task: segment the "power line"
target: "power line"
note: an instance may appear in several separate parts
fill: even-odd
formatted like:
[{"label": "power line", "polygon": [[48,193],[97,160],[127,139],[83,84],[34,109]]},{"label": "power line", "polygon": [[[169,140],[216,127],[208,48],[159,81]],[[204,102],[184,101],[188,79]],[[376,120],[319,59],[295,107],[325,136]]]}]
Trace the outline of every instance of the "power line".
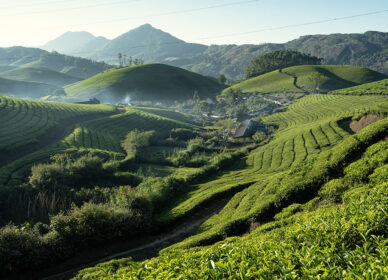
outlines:
[{"label": "power line", "polygon": [[195,12],[205,10],[219,8],[245,4],[263,1],[261,0],[245,0],[247,1],[243,1],[228,3],[221,4],[210,6],[197,8],[182,10],[175,11],[162,13],[145,15],[144,16],[130,17],[108,20],[94,22],[90,23],[72,25],[60,26],[63,27],[73,27],[89,25],[94,25],[96,24],[107,23],[125,21],[135,19],[154,17],[166,16],[176,14],[182,14],[191,12]]},{"label": "power line", "polygon": [[298,24],[288,25],[270,28],[268,28],[256,30],[246,32],[234,33],[227,34],[216,36],[198,38],[197,40],[207,39],[224,38],[222,37],[238,36],[256,33],[258,33],[266,31],[271,31],[284,29],[288,28],[305,26],[336,21],[354,18],[372,15],[384,13],[388,13],[388,9],[386,10],[382,10],[366,13],[354,15],[328,19],[317,21],[302,23]]},{"label": "power line", "polygon": [[57,1],[50,1],[40,2],[36,3],[24,4],[17,6],[6,6],[0,7],[0,9],[11,9],[25,7],[33,7],[37,5],[48,4],[52,4],[63,3],[67,2],[65,3],[76,1],[74,0],[61,0]]},{"label": "power line", "polygon": [[[76,7],[72,7],[64,9],[60,9],[41,11],[32,11],[27,13],[30,14],[43,14],[47,13],[52,14],[56,12],[61,12],[74,10],[87,9],[104,6],[110,6],[120,4],[126,3],[124,4],[131,3],[141,1],[143,0],[131,0],[133,1],[126,0],[122,0],[120,1],[106,3],[102,3],[91,5]],[[26,13],[24,12],[22,13],[18,13],[23,15]],[[57,1],[60,2],[67,2],[65,1]],[[8,12],[7,15],[9,15]],[[72,1],[74,0],[69,0]]]},{"label": "power line", "polygon": [[[227,37],[244,35],[258,33],[268,31],[273,31],[290,28],[310,25],[324,23],[349,19],[354,18],[367,16],[384,13],[388,13],[388,9],[386,10],[382,10],[371,12],[366,13],[347,16],[316,21],[297,24],[288,25],[276,27],[262,29],[245,32],[225,34],[216,36],[198,38],[193,40],[213,39]],[[159,44],[153,46],[167,45],[182,44],[187,43],[184,41],[177,42],[163,42]],[[138,45],[127,48],[127,50],[140,48],[149,47],[153,45]],[[75,55],[90,54],[90,52],[76,52],[71,55]]]}]

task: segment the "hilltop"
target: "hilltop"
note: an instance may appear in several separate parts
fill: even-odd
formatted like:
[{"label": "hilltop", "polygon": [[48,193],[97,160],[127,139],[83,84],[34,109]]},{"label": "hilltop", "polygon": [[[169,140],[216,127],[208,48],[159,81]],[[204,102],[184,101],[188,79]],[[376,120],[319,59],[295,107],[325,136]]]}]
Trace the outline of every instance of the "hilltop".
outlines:
[{"label": "hilltop", "polygon": [[112,66],[102,62],[98,62],[83,58],[64,55],[56,52],[47,52],[47,51],[35,48],[17,47],[11,47],[9,48],[0,48],[0,60],[1,68],[5,71],[12,68],[25,66],[26,67],[42,67],[69,75],[80,79],[84,79],[95,75],[108,69],[112,68]]},{"label": "hilltop", "polygon": [[17,97],[22,98],[28,98],[37,99],[52,94],[59,96],[65,94],[62,88],[42,83],[11,80],[11,79],[0,78],[0,95],[4,95]]},{"label": "hilltop", "polygon": [[299,93],[315,91],[314,83],[311,79],[311,75],[315,74],[319,74],[319,86],[320,92],[327,92],[333,90],[345,88],[383,79],[388,76],[385,75],[367,68],[347,65],[339,66],[313,65],[304,65],[302,66],[295,66],[282,69],[282,71],[277,70],[243,81],[232,86],[231,89],[240,90],[243,92],[279,93]]},{"label": "hilltop", "polygon": [[63,86],[75,83],[81,80],[81,79],[59,72],[47,68],[41,67],[21,67],[3,72],[0,72],[0,77],[14,80],[32,82],[36,82],[54,85],[58,87],[63,87]]},{"label": "hilltop", "polygon": [[[330,64],[337,65],[348,64],[362,66],[388,74],[388,67],[386,63],[388,56],[388,33],[371,31],[360,34],[338,34],[301,36],[300,38],[281,44],[268,43],[257,45],[252,44],[238,45],[213,45],[209,46],[198,44],[191,44],[183,41],[171,35],[148,24],[145,24],[126,33],[110,41],[105,38],[86,47],[85,45],[76,52],[67,53],[117,64],[117,56],[119,52],[135,58],[139,58],[147,62],[158,62],[184,68],[204,75],[216,77],[223,73],[230,79],[241,79],[249,62],[257,56],[276,50],[295,50],[324,59],[324,64]],[[57,51],[63,51],[59,45]],[[69,43],[65,41],[65,46]]]},{"label": "hilltop", "polygon": [[48,51],[56,51],[62,53],[71,54],[69,53],[75,52],[80,48],[96,37],[91,34],[91,33],[84,31],[80,31],[82,32],[67,32],[63,34],[57,38],[48,42],[43,46],[41,48]]},{"label": "hilltop", "polygon": [[180,101],[192,98],[194,91],[198,91],[201,98],[214,97],[217,93],[223,89],[223,86],[211,79],[189,71],[175,67],[161,64],[147,64],[143,65],[110,70],[73,85],[65,88],[66,93],[70,99],[86,99],[95,97],[104,102],[118,102],[122,101],[127,97],[133,100],[162,102],[173,103],[175,100]]},{"label": "hilltop", "polygon": [[113,39],[102,48],[93,53],[90,57],[93,59],[102,60],[112,63],[117,63],[117,54],[120,53],[139,58],[148,62],[164,62],[177,57],[190,57],[198,54],[206,50],[207,46],[198,44],[187,43],[161,30],[155,28],[148,24],[146,24],[127,32]]},{"label": "hilltop", "polygon": [[341,94],[360,95],[376,94],[381,95],[388,95],[388,79],[385,79],[380,81],[367,83],[357,86],[333,91],[329,93],[337,94]]}]

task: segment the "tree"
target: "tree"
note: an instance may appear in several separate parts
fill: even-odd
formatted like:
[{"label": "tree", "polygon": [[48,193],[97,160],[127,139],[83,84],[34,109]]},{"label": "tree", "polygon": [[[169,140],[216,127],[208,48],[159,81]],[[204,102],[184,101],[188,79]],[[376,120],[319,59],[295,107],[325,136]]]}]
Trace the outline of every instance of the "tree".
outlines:
[{"label": "tree", "polygon": [[131,55],[128,59],[128,66],[132,66],[133,62],[133,59]]},{"label": "tree", "polygon": [[225,85],[227,80],[224,74],[221,74],[218,79],[219,83],[223,85]]},{"label": "tree", "polygon": [[82,70],[83,76],[84,74],[85,79],[88,77],[87,70],[88,69],[84,68]]},{"label": "tree", "polygon": [[193,103],[193,111],[196,115],[200,115],[201,111],[200,105],[201,99],[200,99],[198,91],[194,91],[193,98],[192,97]]},{"label": "tree", "polygon": [[296,51],[288,50],[278,50],[257,57],[250,62],[247,67],[245,74],[245,78],[249,78],[261,75],[268,72],[287,67],[298,65],[319,65],[322,63],[322,59]]},{"label": "tree", "polygon": [[231,135],[231,131],[234,125],[235,121],[235,119],[229,118],[225,119],[223,119],[218,121],[216,124],[221,127],[225,130],[227,130],[228,137],[229,136]]},{"label": "tree", "polygon": [[200,105],[200,111],[208,116],[211,112],[211,104],[210,104],[206,101],[202,100],[204,101],[200,101],[199,107]]},{"label": "tree", "polygon": [[122,67],[122,54],[120,53],[118,53],[119,67]]},{"label": "tree", "polygon": [[137,152],[138,148],[148,146],[151,138],[154,134],[156,132],[152,131],[142,132],[136,129],[128,133],[125,139],[121,144],[121,145],[126,152],[128,157],[132,156],[135,157]]}]

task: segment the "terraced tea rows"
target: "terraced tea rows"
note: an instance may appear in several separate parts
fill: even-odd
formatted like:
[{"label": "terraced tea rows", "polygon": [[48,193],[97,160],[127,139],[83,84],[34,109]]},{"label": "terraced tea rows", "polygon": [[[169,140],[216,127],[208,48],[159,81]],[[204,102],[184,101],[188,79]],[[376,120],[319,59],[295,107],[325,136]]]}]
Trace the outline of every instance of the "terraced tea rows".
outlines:
[{"label": "terraced tea rows", "polygon": [[0,97],[0,150],[11,150],[36,141],[38,137],[42,135],[49,129],[57,125],[60,121],[72,119],[77,117],[101,113],[114,113],[114,107],[107,105],[84,105],[76,104],[54,103],[49,103],[4,97]]},{"label": "terraced tea rows", "polygon": [[191,127],[189,124],[148,113],[140,111],[136,109],[127,109],[126,113],[105,118],[86,122],[76,128],[76,129],[70,136],[65,139],[65,143],[70,147],[85,148],[89,148],[107,150],[115,152],[123,152],[120,144],[128,132],[135,129],[146,131],[152,130],[169,135],[168,134],[171,129],[179,127]]},{"label": "terraced tea rows", "polygon": [[134,129],[145,130],[155,130],[155,131],[168,134],[171,129],[179,127],[192,127],[189,124],[148,113],[133,109],[128,109],[120,114],[113,115],[109,117],[102,117],[92,120],[83,122],[77,125],[73,132],[64,139],[52,146],[21,158],[12,163],[0,168],[0,185],[11,185],[23,182],[32,165],[49,159],[52,154],[83,148],[86,149],[95,149],[104,150],[110,153],[120,153],[123,157],[124,153],[121,147],[121,142],[125,137],[128,132]]},{"label": "terraced tea rows", "polygon": [[293,177],[289,175],[290,168],[304,168],[308,170],[313,162],[322,152],[330,149],[346,138],[349,134],[338,126],[338,121],[344,118],[356,116],[365,113],[372,112],[387,116],[388,110],[388,102],[387,98],[320,95],[312,95],[304,98],[291,105],[287,111],[269,116],[264,119],[265,123],[279,126],[279,130],[275,133],[274,138],[270,143],[251,152],[246,161],[247,166],[242,170],[232,171],[214,180],[193,187],[186,200],[175,205],[168,211],[159,215],[159,221],[164,223],[186,215],[196,207],[202,203],[221,193],[238,188],[242,185],[248,186],[234,197],[222,211],[207,221],[202,227],[199,234],[186,240],[185,244],[195,245],[202,244],[203,240],[208,240],[223,234],[226,229],[236,223],[244,223],[270,206],[279,195],[280,186],[286,184],[291,191],[299,185],[292,185]]}]

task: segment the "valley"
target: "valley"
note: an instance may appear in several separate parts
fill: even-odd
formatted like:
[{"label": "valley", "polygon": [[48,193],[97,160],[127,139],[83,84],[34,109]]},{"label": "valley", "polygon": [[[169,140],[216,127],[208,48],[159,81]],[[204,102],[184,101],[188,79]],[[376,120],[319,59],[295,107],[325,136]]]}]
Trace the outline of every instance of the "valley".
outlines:
[{"label": "valley", "polygon": [[[128,9],[134,19],[117,18],[113,21],[103,18],[101,32],[116,25],[115,37],[98,37],[87,31],[68,31],[38,48],[17,46],[0,48],[0,278],[9,280],[168,279],[385,279],[387,274],[388,148],[388,74],[387,62],[388,33],[380,31],[299,36],[284,43],[238,44],[189,43],[147,23],[123,33],[120,23],[142,17]],[[307,26],[382,14],[384,11],[356,15],[289,25],[239,33],[235,37],[271,31],[271,36],[280,30]],[[236,11],[256,0],[231,3],[158,14],[150,18],[185,14],[188,19],[192,13],[235,6]],[[81,10],[68,1],[54,12],[64,14],[67,6]],[[99,6],[112,7],[103,2],[88,6],[91,15]],[[205,15],[196,24],[208,25]],[[210,38],[225,37],[221,32]]]}]

